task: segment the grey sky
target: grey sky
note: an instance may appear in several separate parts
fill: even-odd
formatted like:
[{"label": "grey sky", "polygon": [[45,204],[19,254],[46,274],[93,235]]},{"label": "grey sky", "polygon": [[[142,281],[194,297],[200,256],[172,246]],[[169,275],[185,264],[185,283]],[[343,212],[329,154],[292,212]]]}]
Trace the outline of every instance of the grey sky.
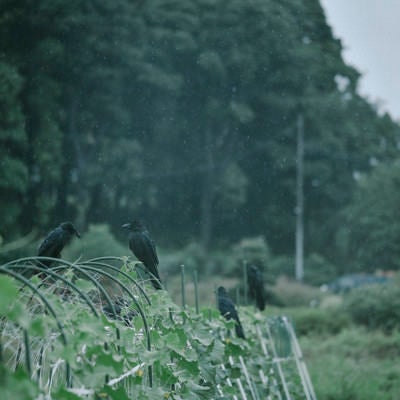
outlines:
[{"label": "grey sky", "polygon": [[340,38],[345,49],[343,55],[346,61],[355,67],[363,74],[360,87],[360,93],[367,95],[370,100],[379,104],[381,109],[389,112],[394,119],[400,121],[400,52],[398,46],[400,38],[400,0],[321,0],[327,16],[328,22],[331,26],[336,37]]}]

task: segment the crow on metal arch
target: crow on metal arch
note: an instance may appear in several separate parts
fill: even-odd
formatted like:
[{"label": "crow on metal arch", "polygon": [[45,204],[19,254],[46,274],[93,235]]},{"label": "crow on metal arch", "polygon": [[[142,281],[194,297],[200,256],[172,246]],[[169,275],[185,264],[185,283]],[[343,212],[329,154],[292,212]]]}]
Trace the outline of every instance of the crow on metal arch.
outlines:
[{"label": "crow on metal arch", "polygon": [[[37,255],[44,257],[61,258],[61,252],[66,245],[72,240],[73,236],[81,237],[80,234],[75,227],[71,222],[63,222],[56,228],[49,233],[43,241],[39,247]],[[52,261],[50,260],[41,260],[40,264],[50,268]]]},{"label": "crow on metal arch", "polygon": [[232,300],[228,295],[224,287],[220,286],[217,291],[218,308],[222,316],[223,316],[228,320],[232,319],[236,321],[235,327],[236,335],[241,338],[246,339],[244,333],[235,305]]},{"label": "crow on metal arch", "polygon": [[252,264],[247,264],[247,279],[249,294],[251,298],[255,299],[257,308],[261,311],[265,309],[265,299],[266,297],[264,288],[264,284],[262,274],[258,268],[258,267]]},{"label": "crow on metal arch", "polygon": [[138,260],[142,262],[151,276],[150,280],[154,288],[158,290],[162,289],[160,275],[159,277],[158,266],[159,262],[156,250],[155,244],[146,228],[140,221],[136,219],[133,222],[122,225],[122,229],[127,229],[129,232],[128,238],[129,242],[129,247]]}]

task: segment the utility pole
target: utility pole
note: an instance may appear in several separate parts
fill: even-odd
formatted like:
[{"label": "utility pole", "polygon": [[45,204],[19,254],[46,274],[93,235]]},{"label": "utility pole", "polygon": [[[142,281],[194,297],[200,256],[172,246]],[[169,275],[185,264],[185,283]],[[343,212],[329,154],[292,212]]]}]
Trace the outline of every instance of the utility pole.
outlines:
[{"label": "utility pole", "polygon": [[295,268],[295,276],[297,281],[302,281],[304,276],[304,121],[303,116],[300,112],[297,118],[297,148],[296,171],[296,219]]}]

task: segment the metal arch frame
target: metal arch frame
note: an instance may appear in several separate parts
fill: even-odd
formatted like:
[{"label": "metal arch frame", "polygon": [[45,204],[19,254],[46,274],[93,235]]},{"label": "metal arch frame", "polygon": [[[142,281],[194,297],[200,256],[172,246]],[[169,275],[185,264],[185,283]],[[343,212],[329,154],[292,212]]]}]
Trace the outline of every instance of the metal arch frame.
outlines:
[{"label": "metal arch frame", "polygon": [[[99,257],[91,259],[84,261],[84,264],[106,260],[120,261],[124,262],[124,257],[106,256],[102,257]],[[141,270],[143,271],[159,282],[160,286],[165,290],[165,289],[164,285],[160,281],[153,273],[142,267],[143,264],[144,263],[138,260],[137,262],[133,261],[130,262],[135,263],[135,268],[139,265]],[[150,305],[151,303],[147,295],[142,287],[134,280],[134,282],[142,293],[146,298]],[[107,264],[98,264],[100,265],[107,266],[108,268],[112,267],[114,269],[116,268]],[[127,273],[124,273],[124,272],[117,269],[119,273],[123,274],[123,275]],[[127,261],[130,261],[130,257],[126,257]]]},{"label": "metal arch frame", "polygon": [[[20,269],[24,270],[28,269],[37,271],[61,280],[65,284],[77,292],[80,297],[86,302],[96,317],[100,316],[98,311],[88,296],[73,283],[57,272],[58,270],[62,270],[70,268],[79,272],[86,278],[101,292],[116,319],[118,315],[115,309],[114,303],[102,284],[97,281],[88,271],[91,271],[108,278],[117,284],[132,300],[141,317],[146,337],[146,349],[150,351],[152,347],[150,335],[150,331],[146,316],[139,302],[129,288],[117,278],[109,273],[98,267],[102,267],[121,274],[137,287],[149,305],[151,305],[151,301],[141,285],[134,279],[130,275],[116,267],[101,261],[111,260],[116,261],[125,261],[121,257],[106,257],[96,258],[77,264],[71,263],[65,260],[51,257],[26,257],[11,261],[1,266],[0,270],[10,274],[27,286],[45,302],[46,306],[50,309],[53,316],[55,318],[60,329],[62,329],[62,325],[57,318],[54,310],[50,304],[41,293],[40,286],[36,287],[26,278],[22,274],[13,271]],[[43,260],[52,261],[58,265],[50,268],[46,268],[39,266],[35,262]],[[149,366],[149,386],[152,387],[153,379],[152,366]],[[70,368],[68,364],[68,384],[70,388],[71,380]],[[30,365],[30,355],[27,361],[27,367],[31,370]],[[64,330],[62,330],[65,345],[67,342]],[[117,340],[121,337],[117,326]],[[25,343],[29,343],[29,338],[25,336]]]},{"label": "metal arch frame", "polygon": [[[14,260],[2,265],[1,267],[6,267],[10,266],[23,269],[27,267],[34,270],[39,270],[44,273],[52,275],[51,271],[68,268],[75,269],[82,273],[87,278],[95,284],[95,285],[104,295],[108,304],[113,312],[114,316],[117,316],[113,303],[106,290],[104,290],[103,286],[96,281],[92,276],[86,272],[81,267],[85,265],[96,265],[107,268],[124,276],[136,286],[144,297],[150,306],[151,302],[143,288],[138,282],[126,273],[115,267],[105,263],[101,263],[98,261],[106,260],[123,261],[123,258],[119,257],[101,257],[88,260],[78,264],[69,262],[63,259],[40,256],[36,257],[27,257]],[[57,266],[49,268],[38,267],[33,261],[42,261],[49,261],[58,262]],[[20,265],[24,262],[31,262],[33,265]],[[102,274],[102,269],[94,271]],[[55,275],[62,280],[63,280],[59,274]],[[136,299],[134,299],[135,305],[136,303]],[[65,281],[65,283],[69,282],[70,281]]]},{"label": "metal arch frame", "polygon": [[[72,282],[67,279],[62,275],[58,274],[52,269],[47,269],[43,267],[40,267],[32,265],[12,265],[11,268],[12,270],[21,268],[26,269],[26,268],[35,270],[46,273],[46,274],[56,278],[60,280],[79,294],[85,301],[90,308],[93,313],[96,317],[99,317],[99,314],[93,303],[87,295]],[[38,285],[38,290],[43,284],[43,283]]]},{"label": "metal arch frame", "polygon": [[[152,347],[150,335],[150,330],[148,324],[147,319],[142,308],[140,304],[136,298],[126,285],[119,280],[114,276],[107,272],[102,269],[89,265],[88,266],[85,262],[79,265],[67,263],[72,269],[75,269],[81,272],[86,272],[86,270],[92,271],[104,276],[110,279],[119,285],[122,290],[131,298],[135,305],[142,319],[146,337],[146,350],[151,351]],[[114,306],[109,296],[102,285],[98,282],[89,274],[86,273],[90,280],[92,280],[99,289],[110,299],[110,303],[109,303],[112,307],[115,316],[117,316]],[[131,282],[135,283],[136,286],[140,286],[134,279],[127,274],[123,272],[119,271],[119,269],[106,264],[104,265],[108,267],[125,275]],[[152,387],[153,383],[153,379],[152,366],[148,366],[149,376],[149,386]],[[68,268],[64,265],[60,265],[51,269],[55,270]],[[145,298],[151,303],[146,294]]]},{"label": "metal arch frame", "polygon": [[[14,268],[21,268],[26,269],[27,266],[29,269],[40,270],[49,275],[56,274],[56,277],[64,281],[60,274],[53,272],[58,269],[64,269],[68,268],[77,269],[82,272],[84,276],[94,283],[95,285],[104,295],[108,304],[110,307],[115,317],[117,316],[114,305],[109,296],[102,286],[96,280],[83,270],[82,270],[75,264],[69,262],[65,260],[56,258],[39,256],[37,257],[30,257],[17,259],[3,265],[2,267],[10,266]],[[46,268],[40,267],[33,263],[34,260],[44,260],[58,262],[58,266],[50,268]],[[32,262],[32,265],[27,265],[23,266],[18,263],[22,262],[26,262],[28,261]],[[67,280],[66,282],[70,287],[71,282]],[[99,316],[96,309],[96,316]],[[80,291],[79,287],[77,291]]]},{"label": "metal arch frame", "polygon": [[100,258],[96,258],[85,261],[78,265],[97,265],[103,267],[105,267],[115,272],[117,272],[125,277],[137,287],[145,299],[149,306],[150,304],[151,306],[151,301],[147,294],[141,285],[127,273],[111,265],[104,263],[100,262],[102,261],[109,260],[120,261],[124,261],[123,258],[115,257],[98,257]]},{"label": "metal arch frame", "polygon": [[[0,273],[4,273],[11,276],[15,279],[22,282],[36,295],[37,295],[44,304],[56,322],[58,328],[60,332],[62,340],[64,346],[67,346],[68,342],[64,329],[54,309],[50,303],[42,293],[26,278],[10,269],[0,266]],[[23,329],[24,335],[24,341],[26,365],[29,374],[33,373],[32,372],[31,367],[31,361],[29,341],[29,335],[26,329]],[[68,362],[66,362],[66,375],[67,387],[71,387],[72,383],[70,366]]]}]

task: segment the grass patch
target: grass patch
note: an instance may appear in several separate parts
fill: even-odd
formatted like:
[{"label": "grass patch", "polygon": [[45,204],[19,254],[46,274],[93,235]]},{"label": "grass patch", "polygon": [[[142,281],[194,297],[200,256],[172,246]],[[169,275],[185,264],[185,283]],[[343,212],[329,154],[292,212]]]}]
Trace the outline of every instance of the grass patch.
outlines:
[{"label": "grass patch", "polygon": [[268,316],[285,315],[289,317],[293,323],[296,333],[301,336],[308,335],[317,335],[324,336],[335,335],[352,325],[349,315],[339,308],[329,308],[325,309],[308,307],[288,307],[284,308],[268,307],[266,312]]},{"label": "grass patch", "polygon": [[370,329],[375,329],[382,330],[387,333],[400,328],[400,284],[393,284],[371,286],[354,290],[345,297],[344,306],[346,310],[351,316],[355,323],[368,327]]},{"label": "grass patch", "polygon": [[400,388],[400,365],[398,361],[400,354],[400,332],[394,332],[390,336],[378,331],[371,332],[359,327],[351,327],[329,337],[316,335],[302,336],[300,342],[316,393],[319,400],[394,400],[399,398]]}]

